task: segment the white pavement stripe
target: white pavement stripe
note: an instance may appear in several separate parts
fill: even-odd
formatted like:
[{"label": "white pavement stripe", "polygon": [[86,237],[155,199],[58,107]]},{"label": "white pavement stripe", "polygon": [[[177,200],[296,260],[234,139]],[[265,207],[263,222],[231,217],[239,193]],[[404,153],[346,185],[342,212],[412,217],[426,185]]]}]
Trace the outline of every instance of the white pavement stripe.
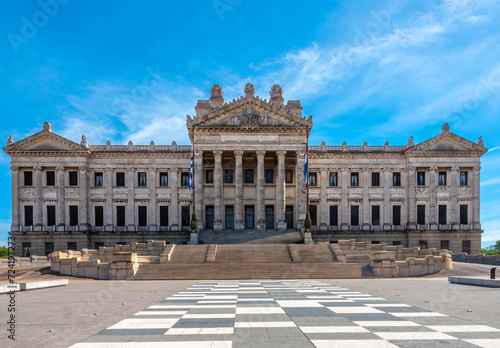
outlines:
[{"label": "white pavement stripe", "polygon": [[276,302],[282,307],[302,307],[306,308],[319,307],[325,307],[316,301],[310,300],[277,300]]},{"label": "white pavement stripe", "polygon": [[458,338],[448,335],[441,332],[373,332],[377,335],[386,340],[457,340]]},{"label": "white pavement stripe", "polygon": [[187,313],[187,309],[186,311],[141,311],[134,314],[135,315],[141,315],[145,316],[149,315],[153,316],[158,315],[179,315],[181,316]]},{"label": "white pavement stripe", "polygon": [[381,339],[379,340],[368,340],[362,339],[364,340],[310,340],[317,348],[397,348],[397,346],[391,343]]},{"label": "white pavement stripe", "polygon": [[448,326],[426,326],[429,328],[436,331],[443,332],[496,332],[500,332],[500,330],[495,328],[484,325],[453,325]]},{"label": "white pavement stripe", "polygon": [[180,318],[168,318],[154,319],[146,318],[142,319],[136,318],[131,318],[129,319],[125,319],[120,322],[109,327],[108,329],[167,329],[174,325]]},{"label": "white pavement stripe", "polygon": [[[166,347],[171,348],[193,348],[193,341],[186,341],[182,342],[117,342],[95,343],[79,343],[70,347],[73,348],[142,348],[146,346],[149,348],[162,348]],[[232,347],[232,341],[195,341],[197,348],[228,348]]]},{"label": "white pavement stripe", "polygon": [[446,315],[440,313],[434,312],[392,312],[391,315],[399,317],[446,317]]},{"label": "white pavement stripe", "polygon": [[[199,328],[191,327],[189,328],[170,328],[164,335],[212,335],[227,334],[229,335],[234,333],[234,327],[223,327],[219,328],[215,327],[207,327]],[[166,342],[168,347],[170,346],[170,342]]]},{"label": "white pavement stripe", "polygon": [[208,313],[206,314],[187,314],[182,317],[182,319],[216,319],[231,318],[235,318],[235,314],[231,313],[219,314],[221,313]]},{"label": "white pavement stripe", "polygon": [[500,339],[463,339],[463,341],[477,345],[484,348],[500,347]]},{"label": "white pavement stripe", "polygon": [[288,321],[284,322],[235,322],[235,328],[273,328],[292,327],[296,327],[296,324],[292,321]]},{"label": "white pavement stripe", "polygon": [[361,333],[367,333],[371,331],[359,326],[303,326],[298,327],[305,333]]},{"label": "white pavement stripe", "polygon": [[279,307],[237,307],[236,310],[236,314],[281,314],[285,313],[283,309]]},{"label": "white pavement stripe", "polygon": [[421,326],[421,325],[411,321],[403,320],[399,320],[401,321],[354,321],[353,323],[360,326],[367,327],[397,327],[416,326]]},{"label": "white pavement stripe", "polygon": [[366,306],[373,307],[411,307],[410,305],[397,303],[368,303],[364,305]]},{"label": "white pavement stripe", "polygon": [[386,313],[384,312],[371,307],[361,306],[359,307],[325,307],[332,311],[336,313],[355,314],[353,313],[360,314],[375,314]]}]

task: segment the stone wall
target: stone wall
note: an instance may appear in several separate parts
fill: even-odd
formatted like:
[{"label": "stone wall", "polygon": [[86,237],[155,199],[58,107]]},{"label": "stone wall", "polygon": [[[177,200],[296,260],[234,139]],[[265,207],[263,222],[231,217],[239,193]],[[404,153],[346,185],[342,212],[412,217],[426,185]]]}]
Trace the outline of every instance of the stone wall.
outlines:
[{"label": "stone wall", "polygon": [[496,255],[473,254],[461,253],[454,253],[453,256],[453,261],[462,262],[474,263],[494,265],[500,265],[500,254]]},{"label": "stone wall", "polygon": [[[47,256],[38,256],[34,255],[30,257],[16,257],[14,258],[15,262],[14,264],[16,268],[19,267],[28,266],[43,265],[47,264],[48,266],[50,263],[50,258]],[[9,264],[9,259],[7,258],[3,258],[5,259],[0,259],[0,269],[9,267],[8,262]]]}]

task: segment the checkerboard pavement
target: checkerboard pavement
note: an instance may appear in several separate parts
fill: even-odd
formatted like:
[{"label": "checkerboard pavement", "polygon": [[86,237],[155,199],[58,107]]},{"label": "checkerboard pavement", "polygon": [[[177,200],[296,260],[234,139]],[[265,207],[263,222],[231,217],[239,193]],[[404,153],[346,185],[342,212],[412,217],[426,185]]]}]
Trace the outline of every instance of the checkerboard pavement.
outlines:
[{"label": "checkerboard pavement", "polygon": [[74,348],[103,347],[184,347],[366,347],[500,347],[500,330],[449,316],[317,281],[300,280],[264,281],[202,281],[123,320],[73,346]]}]

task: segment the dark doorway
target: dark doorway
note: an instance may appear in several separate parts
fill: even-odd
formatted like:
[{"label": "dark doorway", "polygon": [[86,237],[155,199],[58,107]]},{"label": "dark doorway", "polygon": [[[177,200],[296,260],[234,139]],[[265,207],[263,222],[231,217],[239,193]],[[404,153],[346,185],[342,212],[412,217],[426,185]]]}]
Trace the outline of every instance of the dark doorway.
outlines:
[{"label": "dark doorway", "polygon": [[274,229],[274,206],[265,206],[265,213],[266,225],[266,229]]},{"label": "dark doorway", "polygon": [[206,206],[206,228],[209,229],[213,229],[214,227],[214,206]]},{"label": "dark doorway", "polygon": [[287,225],[287,229],[293,229],[293,218],[294,214],[293,209],[293,205],[287,205],[285,209],[285,217]]},{"label": "dark doorway", "polygon": [[225,228],[228,229],[234,229],[234,207],[232,206],[226,206],[225,209]]},{"label": "dark doorway", "polygon": [[161,225],[163,227],[168,226],[169,214],[169,209],[168,211],[169,206],[160,206],[160,227]]},{"label": "dark doorway", "polygon": [[309,206],[309,210],[311,222],[312,227],[317,225],[317,206],[315,205],[311,206]]},{"label": "dark doorway", "polygon": [[181,219],[182,227],[189,227],[190,225],[190,206],[182,206],[181,209]]},{"label": "dark doorway", "polygon": [[447,223],[447,206],[445,205],[439,205],[438,208],[438,212],[439,224],[442,225],[446,225]]},{"label": "dark doorway", "polygon": [[359,206],[351,206],[351,225],[354,226],[358,226],[359,224]]},{"label": "dark doorway", "polygon": [[337,226],[338,224],[338,205],[331,205],[330,208],[330,226]]}]

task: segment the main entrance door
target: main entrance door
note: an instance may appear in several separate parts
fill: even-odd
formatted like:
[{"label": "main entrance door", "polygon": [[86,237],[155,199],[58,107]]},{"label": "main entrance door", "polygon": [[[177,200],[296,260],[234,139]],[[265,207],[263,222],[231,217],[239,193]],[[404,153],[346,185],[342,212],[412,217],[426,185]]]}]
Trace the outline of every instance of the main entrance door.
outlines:
[{"label": "main entrance door", "polygon": [[287,225],[287,229],[293,229],[293,206],[291,205],[287,205],[285,209],[285,217]]},{"label": "main entrance door", "polygon": [[266,229],[274,229],[274,206],[267,206],[265,207],[266,223]]},{"label": "main entrance door", "polygon": [[214,207],[212,206],[206,206],[206,228],[209,229],[213,229],[214,227]]},{"label": "main entrance door", "polygon": [[254,229],[254,206],[245,206],[245,228],[248,229]]},{"label": "main entrance door", "polygon": [[181,209],[181,219],[182,227],[189,227],[190,225],[190,206],[182,206]]}]

